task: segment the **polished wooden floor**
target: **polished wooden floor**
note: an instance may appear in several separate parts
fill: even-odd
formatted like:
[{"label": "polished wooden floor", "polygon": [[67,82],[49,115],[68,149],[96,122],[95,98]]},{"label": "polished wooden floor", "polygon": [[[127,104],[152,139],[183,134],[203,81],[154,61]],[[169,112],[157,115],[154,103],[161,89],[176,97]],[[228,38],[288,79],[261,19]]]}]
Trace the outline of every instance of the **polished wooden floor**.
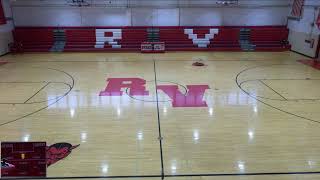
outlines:
[{"label": "polished wooden floor", "polygon": [[[48,177],[128,176],[139,177],[154,175],[143,179],[160,179],[162,170],[167,179],[178,180],[190,179],[195,180],[281,180],[320,179],[320,137],[320,71],[296,61],[307,58],[291,52],[272,53],[194,52],[164,53],[162,54],[119,53],[66,53],[56,54],[52,53],[5,55],[1,60],[10,62],[0,66],[0,141],[45,141],[49,144],[65,142],[75,145],[80,144],[68,157],[48,167]],[[206,90],[203,99],[209,107],[173,107],[169,97],[158,89],[158,104],[155,83],[160,84],[179,84],[179,88],[189,85],[207,85],[211,88]],[[146,89],[151,92],[149,97],[129,96],[125,93],[121,96],[98,96],[107,87],[107,78],[141,78],[147,80]],[[202,61],[207,66],[199,67],[191,66],[194,61]],[[168,177],[172,175],[193,175],[195,176]],[[162,147],[160,149],[159,134],[161,132]]]}]

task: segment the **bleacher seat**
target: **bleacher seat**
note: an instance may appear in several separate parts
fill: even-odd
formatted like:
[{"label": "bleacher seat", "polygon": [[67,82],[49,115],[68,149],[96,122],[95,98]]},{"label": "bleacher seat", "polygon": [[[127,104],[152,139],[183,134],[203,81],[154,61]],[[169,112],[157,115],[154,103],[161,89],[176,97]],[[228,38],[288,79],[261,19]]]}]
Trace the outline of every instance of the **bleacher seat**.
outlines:
[{"label": "bleacher seat", "polygon": [[54,42],[52,29],[18,29],[20,28],[13,30],[13,34],[15,42],[22,45],[23,51],[28,52],[44,52],[49,51],[51,47],[52,47]]},{"label": "bleacher seat", "polygon": [[[65,44],[62,51],[110,51],[140,51],[141,43],[147,41],[148,37],[147,29],[151,27],[111,27],[109,28],[79,27],[56,28],[18,27],[13,32],[15,43],[22,46],[18,48],[26,52],[47,52],[51,50],[55,43],[54,29],[60,29],[65,35]],[[165,43],[167,51],[189,50],[192,51],[242,51],[239,41],[240,29],[244,27],[155,27],[159,29],[159,40]],[[291,47],[287,42],[289,30],[284,26],[274,27],[245,27],[250,30],[250,42],[255,45],[255,51],[280,51],[287,50]]]},{"label": "bleacher seat", "polygon": [[271,27],[267,28],[252,28],[251,31],[251,42],[256,46],[256,50],[261,51],[280,51],[290,49],[290,45],[287,42],[289,31],[287,28],[283,27],[284,28],[278,28]]}]

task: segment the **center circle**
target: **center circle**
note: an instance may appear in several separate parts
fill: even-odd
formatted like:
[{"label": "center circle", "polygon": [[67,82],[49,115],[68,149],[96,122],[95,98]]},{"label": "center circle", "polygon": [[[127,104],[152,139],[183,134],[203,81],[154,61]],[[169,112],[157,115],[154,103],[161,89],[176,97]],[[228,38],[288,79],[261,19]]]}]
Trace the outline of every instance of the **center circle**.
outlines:
[{"label": "center circle", "polygon": [[[157,85],[177,85],[182,94],[186,95],[188,91],[186,87],[178,83],[169,81],[163,81],[159,80],[157,81],[147,81],[146,86],[147,91],[149,91],[149,95],[147,96],[134,96],[130,95],[130,88],[126,88],[125,93],[131,98],[138,101],[149,102],[157,102],[156,88],[154,87]],[[158,102],[171,102],[172,100],[161,91],[158,90]]]}]

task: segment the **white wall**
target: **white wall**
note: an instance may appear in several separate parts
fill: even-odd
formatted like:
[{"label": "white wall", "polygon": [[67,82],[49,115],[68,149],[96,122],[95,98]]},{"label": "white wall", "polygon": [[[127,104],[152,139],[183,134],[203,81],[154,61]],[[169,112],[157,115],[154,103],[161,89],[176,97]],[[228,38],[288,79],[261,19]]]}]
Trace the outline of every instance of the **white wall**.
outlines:
[{"label": "white wall", "polygon": [[222,25],[224,24],[223,19],[223,9],[217,8],[182,8],[180,11],[180,25],[183,26],[211,26]]},{"label": "white wall", "polygon": [[130,26],[131,22],[130,11],[124,8],[111,9],[101,8],[82,8],[81,11],[82,23],[81,21],[80,26]]},{"label": "white wall", "polygon": [[[315,21],[313,20],[318,18],[319,8],[314,9],[315,5],[316,7],[320,7],[320,0],[306,0],[305,5],[303,11],[302,18],[299,20],[289,19],[288,22],[288,28],[290,29],[289,40],[292,46],[292,50],[306,55],[311,57],[315,57],[316,56],[317,46],[319,40],[319,36],[320,32],[317,26],[313,26],[311,24]],[[309,40],[310,39],[314,39],[315,43],[313,47],[311,47],[309,43],[305,42],[305,40]]]},{"label": "white wall", "polygon": [[[8,52],[9,52],[8,45],[8,44],[12,42],[12,34],[11,32],[13,28],[13,22],[11,21],[7,21],[7,24],[3,25],[0,25],[0,55],[2,55]],[[9,0],[2,0],[2,4],[5,12],[5,16],[8,17],[12,17],[11,9],[10,8],[9,4]]]},{"label": "white wall", "polygon": [[255,9],[251,8],[168,8],[153,9],[147,8],[118,8],[114,9],[110,8],[80,8],[68,7],[60,8],[44,7],[40,8],[36,7],[14,7],[13,12],[16,26],[213,26],[230,25],[234,26],[277,25],[285,25],[288,12],[288,8],[275,8],[275,7]]},{"label": "white wall", "polygon": [[259,8],[191,8],[182,8],[180,14],[180,25],[185,26],[193,26],[191,25],[200,26],[222,26],[220,25],[229,26],[252,26],[275,25],[286,25],[286,18],[288,14],[288,8],[284,7],[261,7]]},{"label": "white wall", "polygon": [[274,25],[285,25],[288,13],[289,12],[287,7],[270,7],[266,8],[256,8],[242,9],[226,8],[223,12],[223,20],[225,25],[237,25],[242,26],[240,25],[253,26]]},{"label": "white wall", "polygon": [[[186,7],[192,8],[203,7],[217,7],[217,2],[221,1],[223,0],[83,0],[88,3],[83,4],[89,4],[93,7],[124,7],[131,8],[136,7],[134,8],[143,7],[153,8]],[[73,0],[12,0],[12,4],[15,6],[60,6],[64,6],[67,4],[73,4],[69,2]],[[241,6],[249,6],[247,5],[256,6],[287,6],[290,0],[238,0],[238,4]]]},{"label": "white wall", "polygon": [[163,9],[143,8],[132,8],[131,11],[131,20],[132,20],[130,25],[135,26],[179,26],[179,9],[177,8]]},{"label": "white wall", "polygon": [[132,8],[131,11],[131,20],[132,20],[130,25],[141,26],[153,26],[155,20],[154,19],[154,10],[149,8]]},{"label": "white wall", "polygon": [[157,0],[144,1],[136,0],[113,0],[109,1],[99,0],[93,0],[95,4],[89,7],[72,7],[65,4],[65,1],[59,0],[52,1],[46,0],[17,0],[13,2],[13,15],[17,26],[211,26],[230,25],[234,26],[253,25],[285,25],[287,16],[289,12],[288,4],[288,0],[261,0],[258,2],[250,0],[239,0],[239,6],[230,8],[220,7],[216,6],[216,0]]},{"label": "white wall", "polygon": [[16,26],[62,26],[66,25],[73,26],[79,26],[83,23],[81,23],[80,9],[76,8],[65,8],[67,7],[62,8],[40,7],[42,8],[36,7],[14,7],[13,10],[13,15]]}]

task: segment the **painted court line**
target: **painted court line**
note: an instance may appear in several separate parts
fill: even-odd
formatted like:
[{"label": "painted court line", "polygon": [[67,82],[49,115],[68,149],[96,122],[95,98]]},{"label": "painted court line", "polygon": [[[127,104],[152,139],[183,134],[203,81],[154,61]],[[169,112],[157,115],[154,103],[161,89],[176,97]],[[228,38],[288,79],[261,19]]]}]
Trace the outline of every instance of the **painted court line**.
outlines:
[{"label": "painted court line", "polygon": [[18,118],[11,120],[8,121],[0,124],[0,129],[1,127],[14,122],[21,120],[25,118],[33,115],[55,104],[65,97],[71,92],[74,87],[75,83],[75,78],[74,80],[73,76],[66,72],[61,70],[50,68],[46,68],[48,69],[60,72],[65,74],[70,78],[72,82],[70,86],[69,87],[70,89],[62,96],[57,99],[53,102],[42,108],[30,113]]},{"label": "painted court line", "polygon": [[[15,61],[6,63],[72,63],[76,62],[83,63],[94,63],[101,62],[110,63],[114,63],[133,62],[139,62],[143,61],[147,62],[151,62],[150,59],[145,59],[147,60],[104,60],[98,61],[100,60],[86,61],[88,60],[81,61],[77,60],[73,61],[68,60],[64,61],[35,61],[21,62]],[[224,62],[235,62],[252,61],[265,62],[271,60],[264,59],[260,60],[252,59],[234,60],[225,60],[219,59],[215,60],[213,59],[210,59],[206,60],[201,60],[205,62],[206,61],[215,62],[215,61],[219,62],[223,61]],[[199,60],[194,60],[188,59],[184,60],[168,59],[154,59],[157,61],[167,61],[172,62],[170,61],[178,62],[176,61],[187,62],[192,62],[197,61]]]},{"label": "painted court line", "polygon": [[38,94],[50,84],[50,82],[47,83],[40,89],[32,96],[25,101],[24,103],[26,103]]},{"label": "painted court line", "polygon": [[320,70],[320,62],[315,60],[298,60],[298,62],[299,62],[306,65],[314,68],[315,69]]},{"label": "painted court line", "polygon": [[[181,177],[219,177],[219,176],[223,177],[246,176],[274,176],[295,175],[320,175],[320,171],[309,171],[305,172],[272,172],[252,173],[215,173],[209,174],[211,173],[205,174],[185,174],[165,175],[163,176],[164,178]],[[142,175],[140,176],[80,176],[60,177],[56,177],[36,178],[1,178],[1,180],[27,180],[36,179],[40,180],[51,179],[62,179],[60,180],[67,179],[122,179],[149,178],[157,178],[162,177],[162,175]]]},{"label": "painted court line", "polygon": [[260,82],[265,86],[267,87],[275,93],[277,94],[285,100],[287,100],[287,98],[286,98],[278,92],[272,88],[264,82],[261,80],[258,81]]},{"label": "painted court line", "polygon": [[158,128],[159,132],[159,136],[158,138],[160,147],[161,169],[161,179],[164,179],[164,170],[163,153],[162,140],[163,138],[161,132],[161,125],[160,118],[159,101],[158,88],[157,88],[158,86],[157,81],[156,64],[155,60],[153,60],[154,68],[155,87],[156,95],[157,114]]},{"label": "painted court line", "polygon": [[241,71],[236,75],[235,80],[236,85],[237,83],[238,88],[250,97],[271,108],[275,109],[279,111],[296,117],[305,120],[319,124],[320,124],[320,121],[316,120],[306,117],[300,115],[284,110],[283,110],[279,108],[269,104],[263,101],[252,95],[244,89],[243,88],[239,79],[239,78],[243,72],[244,74],[247,71],[258,68],[263,67],[270,67],[275,66],[284,65],[286,64],[270,64],[272,65],[256,66],[247,68]]}]

